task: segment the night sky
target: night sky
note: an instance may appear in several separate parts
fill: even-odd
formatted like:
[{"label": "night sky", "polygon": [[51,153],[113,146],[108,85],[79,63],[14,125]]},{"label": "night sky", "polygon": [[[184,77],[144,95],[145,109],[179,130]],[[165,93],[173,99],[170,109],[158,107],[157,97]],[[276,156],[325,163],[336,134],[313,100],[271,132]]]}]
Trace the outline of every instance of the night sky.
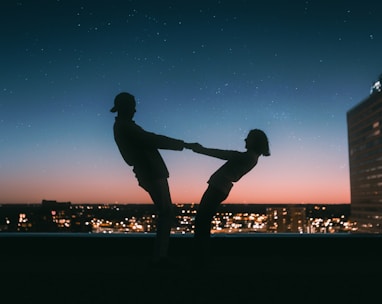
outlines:
[{"label": "night sky", "polygon": [[[237,203],[350,203],[346,112],[368,96],[372,84],[382,72],[382,1],[297,1],[223,1],[65,1],[5,1],[0,3],[1,56],[0,91],[0,203],[39,203],[43,199],[84,203],[142,203],[151,202],[147,193],[139,187],[131,169],[124,163],[114,142],[112,130],[115,114],[109,112],[115,95],[124,90],[134,95],[138,103],[135,121],[146,130],[191,142],[198,142],[207,147],[244,151],[244,139],[251,128],[259,128],[265,131],[270,141],[271,157],[261,157],[257,166],[236,184],[226,202]],[[170,171],[169,181],[174,203],[199,202],[209,177],[224,161],[188,151],[161,151]]]}]

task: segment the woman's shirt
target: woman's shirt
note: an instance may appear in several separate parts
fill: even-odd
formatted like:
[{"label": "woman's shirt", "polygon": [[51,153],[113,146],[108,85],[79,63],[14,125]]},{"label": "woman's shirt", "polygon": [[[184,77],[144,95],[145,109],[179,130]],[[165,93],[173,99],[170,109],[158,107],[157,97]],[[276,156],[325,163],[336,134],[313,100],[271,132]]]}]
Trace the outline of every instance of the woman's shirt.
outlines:
[{"label": "woman's shirt", "polygon": [[208,184],[218,189],[223,192],[228,194],[232,187],[234,182],[236,182],[243,176],[256,166],[258,159],[259,155],[253,152],[248,151],[244,152],[226,150],[212,149],[204,148],[204,147],[195,152],[227,160],[227,162],[211,175],[210,179],[208,180]]}]

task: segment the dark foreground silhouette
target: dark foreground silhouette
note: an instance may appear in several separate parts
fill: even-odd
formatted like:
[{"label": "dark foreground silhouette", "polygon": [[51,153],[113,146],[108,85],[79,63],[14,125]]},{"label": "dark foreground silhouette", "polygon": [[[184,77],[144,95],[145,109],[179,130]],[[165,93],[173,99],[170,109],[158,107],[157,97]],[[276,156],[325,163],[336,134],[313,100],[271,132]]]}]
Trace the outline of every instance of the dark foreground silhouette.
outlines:
[{"label": "dark foreground silhouette", "polygon": [[176,269],[153,269],[147,262],[151,254],[150,250],[155,242],[154,236],[133,237],[121,234],[112,235],[74,234],[59,234],[44,236],[23,236],[18,233],[5,237],[0,233],[1,297],[1,303],[136,303],[198,304],[275,303],[375,303],[380,293],[382,264],[380,247],[381,235],[356,236],[347,234],[328,235],[284,234],[256,234],[247,237],[214,235],[211,239],[211,246],[213,262],[202,270],[192,267],[190,249],[193,237],[171,236],[169,255],[181,266]]}]

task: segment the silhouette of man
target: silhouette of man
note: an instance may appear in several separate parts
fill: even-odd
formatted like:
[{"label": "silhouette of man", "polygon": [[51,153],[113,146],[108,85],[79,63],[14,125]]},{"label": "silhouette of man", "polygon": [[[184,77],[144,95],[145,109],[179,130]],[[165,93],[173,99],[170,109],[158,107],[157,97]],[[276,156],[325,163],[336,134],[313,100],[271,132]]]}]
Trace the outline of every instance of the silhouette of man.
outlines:
[{"label": "silhouette of man", "polygon": [[136,111],[136,102],[134,96],[126,92],[123,92],[115,96],[114,102],[114,106],[110,111],[117,114],[113,128],[114,138],[122,157],[127,164],[132,167],[138,182],[139,186],[148,192],[157,210],[157,227],[153,259],[152,262],[155,266],[167,266],[171,264],[168,258],[168,250],[171,228],[174,218],[173,211],[173,207],[168,184],[169,173],[164,161],[157,149],[182,150],[188,145],[183,141],[146,131],[134,122],[133,117]]}]

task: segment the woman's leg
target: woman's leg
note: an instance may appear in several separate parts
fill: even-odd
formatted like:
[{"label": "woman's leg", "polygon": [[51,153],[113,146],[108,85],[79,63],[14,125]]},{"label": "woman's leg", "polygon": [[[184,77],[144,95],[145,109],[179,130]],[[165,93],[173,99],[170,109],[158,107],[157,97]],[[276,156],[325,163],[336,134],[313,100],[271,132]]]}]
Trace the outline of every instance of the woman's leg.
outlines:
[{"label": "woman's leg", "polygon": [[198,208],[195,220],[195,238],[204,237],[210,237],[211,222],[215,213],[221,202],[221,194],[209,186],[203,195],[200,203]]},{"label": "woman's leg", "polygon": [[203,195],[200,203],[198,208],[195,220],[195,232],[194,236],[195,244],[195,255],[201,258],[204,258],[209,255],[210,247],[211,222],[221,202],[227,198],[228,194],[225,194],[218,190],[210,186],[209,186]]}]

